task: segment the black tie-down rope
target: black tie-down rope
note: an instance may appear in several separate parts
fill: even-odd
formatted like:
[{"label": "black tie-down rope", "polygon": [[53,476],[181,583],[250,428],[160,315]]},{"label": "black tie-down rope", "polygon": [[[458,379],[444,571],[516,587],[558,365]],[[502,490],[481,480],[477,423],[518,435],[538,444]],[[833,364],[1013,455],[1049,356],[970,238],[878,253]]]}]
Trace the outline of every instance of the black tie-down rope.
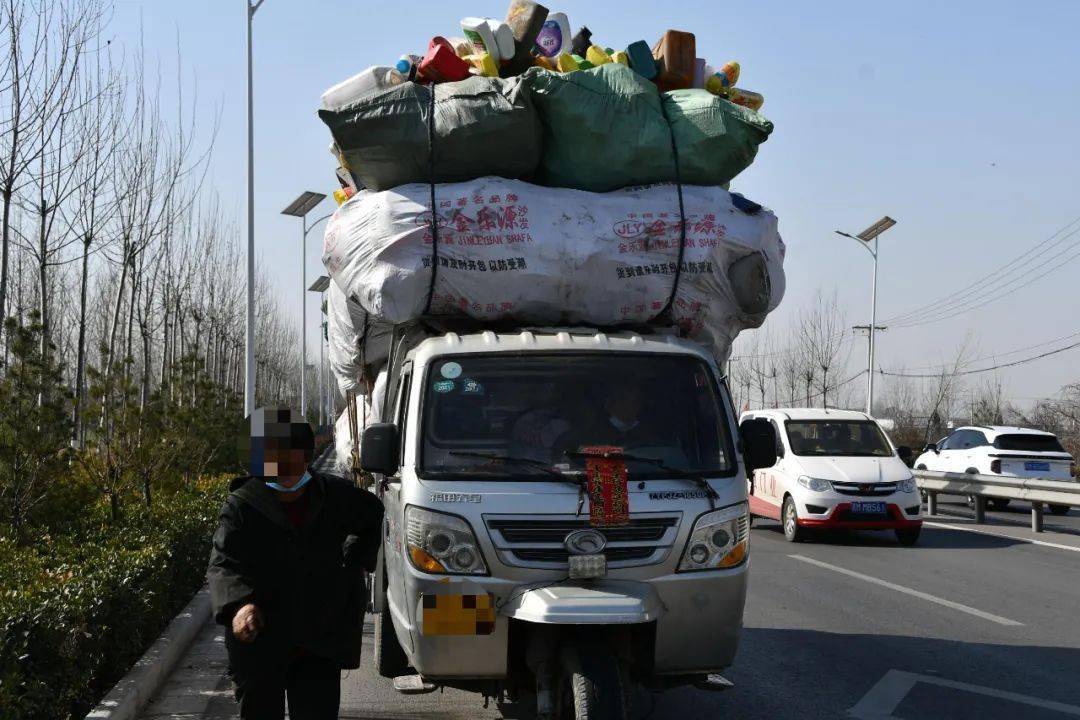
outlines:
[{"label": "black tie-down rope", "polygon": [[662,310],[654,316],[654,320],[670,319],[671,309],[677,293],[682,270],[686,240],[686,219],[677,145],[675,135],[666,108],[663,98],[661,97],[660,105],[662,114],[669,130],[675,174],[675,182],[678,198],[680,223],[679,228],[679,244],[677,261],[670,294]]},{"label": "black tie-down rope", "polygon": [[432,244],[431,263],[431,272],[427,297],[424,308],[423,315],[429,314],[434,293],[437,274],[438,260],[438,222],[436,202],[435,181],[436,177],[435,168],[435,126],[434,122],[435,108],[435,90],[436,86],[433,82],[429,87],[428,127],[430,209],[431,215],[430,219]]}]

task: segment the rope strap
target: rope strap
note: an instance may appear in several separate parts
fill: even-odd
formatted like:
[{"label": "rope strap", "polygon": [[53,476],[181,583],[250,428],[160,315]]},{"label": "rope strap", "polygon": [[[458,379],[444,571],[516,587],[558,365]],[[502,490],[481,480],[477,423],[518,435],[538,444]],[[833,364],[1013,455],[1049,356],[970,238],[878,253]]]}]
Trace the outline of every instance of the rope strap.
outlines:
[{"label": "rope strap", "polygon": [[430,220],[432,244],[431,263],[431,272],[427,296],[424,308],[423,315],[429,314],[434,293],[438,264],[438,224],[435,189],[435,127],[434,123],[435,107],[435,84],[430,84],[428,120],[429,177],[430,199]]},{"label": "rope strap", "polygon": [[676,296],[681,276],[686,244],[686,221],[683,191],[680,172],[678,150],[676,140],[663,98],[661,97],[661,111],[668,126],[671,143],[679,210],[680,223],[679,228],[679,244],[677,260],[671,291],[663,309],[656,315],[654,319],[664,318],[670,316],[672,306]]}]

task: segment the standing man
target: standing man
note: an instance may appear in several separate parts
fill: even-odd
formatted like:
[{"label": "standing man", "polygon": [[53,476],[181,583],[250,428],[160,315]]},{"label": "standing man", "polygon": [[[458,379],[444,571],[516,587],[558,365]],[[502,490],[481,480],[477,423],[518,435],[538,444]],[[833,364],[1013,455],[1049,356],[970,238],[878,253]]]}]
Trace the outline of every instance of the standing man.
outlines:
[{"label": "standing man", "polygon": [[286,699],[291,720],[329,720],[338,717],[341,669],[359,667],[362,619],[367,602],[362,570],[374,571],[379,546],[383,509],[377,497],[343,480],[309,470],[314,452],[314,437],[309,423],[287,408],[260,408],[251,417],[251,475],[233,479],[214,538],[208,573],[215,620],[224,626],[230,671],[242,719],[274,720],[283,719]]}]

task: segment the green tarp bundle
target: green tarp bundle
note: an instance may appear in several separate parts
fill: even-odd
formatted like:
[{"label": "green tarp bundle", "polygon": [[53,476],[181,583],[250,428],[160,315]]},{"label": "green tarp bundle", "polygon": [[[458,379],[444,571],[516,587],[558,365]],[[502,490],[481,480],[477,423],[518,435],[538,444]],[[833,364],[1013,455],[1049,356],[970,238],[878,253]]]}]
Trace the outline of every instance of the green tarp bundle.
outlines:
[{"label": "green tarp bundle", "polygon": [[431,181],[428,118],[431,88],[435,89],[434,137],[435,163],[434,181],[439,183],[458,182],[491,175],[513,178],[531,177],[539,161],[541,150],[541,132],[538,118],[522,78],[497,78],[473,77],[462,81],[431,86],[410,82],[367,96],[339,110],[320,110],[319,115],[329,128],[346,166],[361,185],[377,191],[407,183]]},{"label": "green tarp bundle", "polygon": [[759,145],[767,139],[774,125],[758,113],[696,88],[660,94],[655,85],[621,64],[609,63],[593,69],[564,74],[535,68],[522,76],[505,79],[479,77],[431,86],[409,82],[365,97],[337,111],[319,110],[319,115],[329,127],[345,165],[360,186],[383,191],[406,183],[431,181],[428,117],[431,88],[435,90],[434,182],[460,182],[486,176],[522,179],[541,185],[605,192],[625,187],[676,180],[672,133],[679,153],[679,180],[690,185],[724,185],[752,163]]},{"label": "green tarp bundle", "polygon": [[700,185],[724,185],[753,162],[758,146],[767,139],[774,125],[759,114],[699,89],[679,90],[660,94],[655,85],[621,64],[610,63],[591,70],[563,74],[534,68],[526,76],[545,132],[543,152],[535,180],[539,184],[601,192],[628,186],[676,180],[668,121],[678,149],[681,182]]}]

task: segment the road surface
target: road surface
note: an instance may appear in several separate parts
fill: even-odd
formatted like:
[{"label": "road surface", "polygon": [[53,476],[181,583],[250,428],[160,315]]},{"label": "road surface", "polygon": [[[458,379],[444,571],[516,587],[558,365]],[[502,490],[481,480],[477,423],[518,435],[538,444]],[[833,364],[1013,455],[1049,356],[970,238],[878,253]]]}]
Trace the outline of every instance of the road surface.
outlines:
[{"label": "road surface", "polygon": [[[889,535],[868,533],[804,544],[786,543],[777,524],[758,520],[751,532],[751,582],[741,646],[735,667],[725,674],[737,687],[721,694],[686,688],[656,695],[641,690],[637,696],[637,717],[664,720],[699,718],[977,718],[981,720],[1080,717],[1080,519],[1076,510],[1067,518],[1046,518],[1059,531],[1034,536],[1026,526],[1026,505],[1006,513],[988,512],[995,524],[972,527],[960,503],[942,505],[943,514],[926,527],[918,547],[900,548]],[[493,705],[484,710],[481,697],[456,691],[403,697],[366,665],[343,676],[342,719],[479,720],[522,717],[511,708],[504,714]],[[230,687],[224,675],[224,654],[218,629],[209,625],[143,720],[235,717]],[[363,652],[371,659],[370,623]],[[1015,538],[1039,539],[1039,545]]]}]

